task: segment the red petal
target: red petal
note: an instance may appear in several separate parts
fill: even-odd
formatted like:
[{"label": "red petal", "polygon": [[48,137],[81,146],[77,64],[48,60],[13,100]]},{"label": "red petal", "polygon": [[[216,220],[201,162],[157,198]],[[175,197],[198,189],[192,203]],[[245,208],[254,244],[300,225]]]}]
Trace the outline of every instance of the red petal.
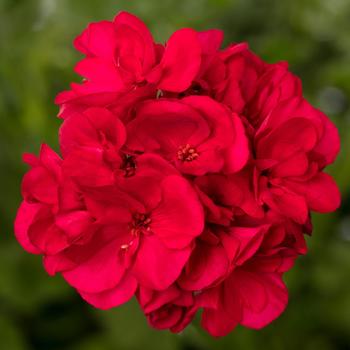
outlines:
[{"label": "red petal", "polygon": [[281,214],[291,218],[298,223],[303,224],[307,221],[308,215],[308,207],[304,197],[292,192],[287,192],[283,190],[280,192],[278,188],[278,193],[274,193],[274,188],[270,193],[266,193],[263,197],[263,199],[268,206],[272,209],[276,211]]},{"label": "red petal", "polygon": [[87,211],[74,211],[72,212],[58,215],[55,222],[58,227],[63,231],[64,231],[67,236],[70,240],[74,240],[87,230],[93,222],[93,220],[90,215]]},{"label": "red petal", "polygon": [[[246,261],[252,257],[260,247],[263,241],[264,235],[268,228],[269,227],[266,225],[263,226],[255,227],[235,227],[231,228],[228,232],[229,236],[222,234],[223,243],[225,248],[228,252],[232,250],[236,255],[231,257],[234,258],[234,263],[238,265],[242,265]],[[239,247],[238,252],[236,250],[237,242]],[[229,246],[232,245],[232,248]]]},{"label": "red petal", "polygon": [[126,139],[126,135],[124,126],[120,119],[104,108],[90,108],[82,113],[77,113],[72,115],[68,118],[66,118],[60,129],[59,135],[60,141],[60,145],[63,156],[65,156],[76,147],[81,146],[102,147],[103,143],[102,136],[113,145],[117,151],[122,146]]},{"label": "red petal", "polygon": [[[255,329],[261,329],[278,317],[279,317],[286,307],[288,302],[288,295],[287,290],[281,278],[281,274],[263,274],[259,275],[257,280],[251,279],[250,287],[247,285],[248,289],[240,290],[244,295],[246,304],[243,310],[243,316],[240,323],[247,327]],[[262,307],[263,303],[258,306],[257,302],[262,294],[262,289],[263,287],[266,299],[264,307]],[[251,277],[253,276],[247,276],[246,281]]]},{"label": "red petal", "polygon": [[161,183],[162,191],[162,201],[158,207],[152,212],[151,219],[152,219],[151,228],[152,232],[159,237],[162,242],[170,248],[183,248],[191,243],[194,238],[202,233],[204,226],[204,217],[203,208],[198,198],[196,193],[189,183],[184,179],[178,176],[169,176]]},{"label": "red petal", "polygon": [[155,235],[151,236],[146,236],[142,239],[133,268],[133,273],[141,285],[156,290],[163,290],[169,287],[179,276],[184,266],[188,259],[192,249],[189,247],[179,250],[167,248]]},{"label": "red petal", "polygon": [[196,247],[192,254],[184,272],[178,281],[180,287],[186,290],[198,291],[213,285],[217,281],[225,276],[228,271],[229,263],[225,250],[221,245],[212,246],[204,243],[198,242]]},{"label": "red petal", "polygon": [[226,165],[224,169],[225,173],[233,173],[238,171],[242,169],[246,164],[250,156],[250,152],[249,148],[248,139],[246,135],[244,126],[240,118],[236,114],[232,114],[232,119],[234,127],[235,138],[232,146],[230,146],[226,153]]},{"label": "red petal", "polygon": [[201,49],[197,35],[197,34],[194,30],[185,28],[177,31],[172,35],[167,43],[163,57],[160,64],[162,71],[161,79],[158,84],[159,89],[174,92],[180,92],[186,90],[190,85],[194,79],[200,67],[201,59]]},{"label": "red petal", "polygon": [[81,185],[94,187],[99,186],[106,186],[114,184],[114,175],[113,171],[104,161],[103,150],[98,148],[79,148],[69,154],[69,155],[65,160],[63,164],[63,170],[66,175],[73,178]]},{"label": "red petal", "polygon": [[224,286],[220,286],[215,288],[214,293],[219,293],[219,306],[215,309],[208,308],[204,308],[201,321],[201,326],[214,337],[219,337],[224,336],[231,332],[238,324],[241,318],[240,300],[238,295],[234,289],[228,290]]},{"label": "red petal", "polygon": [[108,92],[112,92],[121,91],[124,86],[122,79],[118,70],[113,62],[107,62],[99,58],[95,57],[86,58],[79,62],[75,67],[75,71],[80,75],[89,80],[80,85],[75,85],[75,90],[83,94],[89,93]]},{"label": "red petal", "polygon": [[219,50],[223,40],[224,35],[223,31],[215,29],[211,29],[211,30],[202,31],[197,33],[198,37],[199,40],[201,45],[202,51],[205,54],[212,54],[218,51]]},{"label": "red petal", "polygon": [[129,275],[125,275],[120,282],[116,286],[109,290],[98,293],[89,293],[78,291],[82,298],[89,303],[95,307],[104,310],[119,306],[125,303],[131,299],[135,293],[138,285],[136,279]]},{"label": "red petal", "polygon": [[[115,17],[114,22],[117,28],[123,26],[125,26],[131,29],[135,32],[135,37],[140,38],[138,44],[143,47],[143,54],[141,58],[143,62],[143,66],[144,70],[148,70],[154,65],[155,61],[155,54],[154,43],[152,35],[144,23],[140,19],[133,15],[127,12],[122,11]],[[130,40],[130,38],[126,37],[125,40]],[[117,39],[120,40],[120,38]]]},{"label": "red petal", "polygon": [[298,152],[306,152],[311,150],[315,146],[318,139],[317,129],[316,129],[314,124],[309,120],[305,118],[291,118],[280,126],[276,128],[269,134],[258,141],[256,146],[257,154],[257,158],[262,159],[272,159],[283,160],[289,158]]},{"label": "red petal", "polygon": [[74,44],[75,48],[79,51],[89,56],[93,56],[102,57],[107,60],[113,61],[114,57],[114,52],[117,40],[116,36],[115,27],[113,23],[109,21],[101,21],[96,23],[92,23],[75,39]]},{"label": "red petal", "polygon": [[92,293],[97,293],[105,291],[115,287],[124,275],[125,269],[120,260],[118,253],[120,249],[120,243],[117,239],[110,242],[106,243],[100,247],[97,247],[92,255],[87,260],[83,261],[75,268],[69,271],[63,272],[63,275],[67,282],[81,292]]},{"label": "red petal", "polygon": [[33,204],[23,201],[18,209],[14,225],[14,229],[16,238],[23,248],[30,253],[35,254],[39,254],[43,252],[40,249],[32,244],[28,237],[28,230],[34,219],[42,207],[42,204]]},{"label": "red petal", "polygon": [[341,195],[337,186],[335,182],[332,177],[325,173],[319,173],[309,181],[305,182],[300,182],[288,181],[287,184],[289,188],[302,195],[305,196],[306,201],[310,209],[322,213],[326,213],[334,211],[340,206],[341,199]]}]

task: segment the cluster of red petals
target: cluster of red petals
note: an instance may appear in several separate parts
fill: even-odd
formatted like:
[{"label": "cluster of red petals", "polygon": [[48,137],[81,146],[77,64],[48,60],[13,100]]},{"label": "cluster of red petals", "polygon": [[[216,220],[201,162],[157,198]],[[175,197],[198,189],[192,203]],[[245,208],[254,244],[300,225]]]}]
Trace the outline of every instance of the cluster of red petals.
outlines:
[{"label": "cluster of red petals", "polygon": [[285,63],[267,64],[249,50],[245,42],[220,49],[223,33],[217,29],[200,32],[189,29],[176,30],[165,45],[155,43],[146,26],[133,15],[122,12],[113,20],[90,24],[75,41],[75,48],[85,55],[74,69],[85,78],[81,84],[73,83],[70,90],[60,93],[56,99],[63,122],[58,134],[62,157],[43,144],[39,157],[26,154],[24,158],[31,168],[24,177],[22,185],[23,200],[15,222],[16,237],[26,251],[44,256],[44,267],[49,274],[61,273],[86,301],[98,308],[107,309],[123,304],[135,295],[150,324],[156,328],[179,332],[190,323],[198,310],[202,309],[201,326],[213,336],[224,336],[239,324],[257,329],[265,326],[281,314],[287,303],[287,290],[282,279],[283,273],[291,268],[297,256],[307,252],[303,234],[312,232],[310,211],[329,213],[339,207],[340,197],[335,181],[322,170],[334,161],[340,146],[337,130],[328,118],[303,98],[300,80],[289,71]]}]

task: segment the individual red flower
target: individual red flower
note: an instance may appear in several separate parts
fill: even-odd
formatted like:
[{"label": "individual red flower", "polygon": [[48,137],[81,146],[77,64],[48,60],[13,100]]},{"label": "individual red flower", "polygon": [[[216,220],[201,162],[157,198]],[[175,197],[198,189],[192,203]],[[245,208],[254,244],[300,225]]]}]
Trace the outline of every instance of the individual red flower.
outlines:
[{"label": "individual red flower", "polygon": [[334,211],[340,205],[340,195],[334,180],[322,171],[325,166],[333,162],[340,146],[339,138],[336,128],[323,114],[311,106],[303,98],[297,97],[280,103],[263,123],[256,133],[254,143],[256,158],[256,167],[257,189],[260,201],[264,203],[271,209],[292,219],[301,224],[305,223],[308,218],[309,210],[324,212]]},{"label": "individual red flower", "polygon": [[[15,231],[16,237],[23,247],[23,248],[32,253],[37,254],[51,255],[59,253],[82,238],[82,234],[87,231],[92,223],[92,219],[83,206],[76,197],[76,190],[70,182],[67,182],[65,188],[61,185],[62,174],[61,167],[62,160],[47,146],[43,144],[39,158],[29,155],[25,155],[25,160],[32,168],[25,176],[22,183],[22,194],[24,199],[17,214],[15,225]],[[69,198],[62,198],[60,191],[67,191]],[[63,210],[59,211],[60,205]]]},{"label": "individual red flower", "polygon": [[163,99],[152,101],[148,101],[140,105],[136,112],[136,116],[127,126],[128,139],[126,144],[127,148],[135,152],[153,152],[159,154],[177,167],[183,174],[202,175],[209,173],[222,171],[226,173],[236,172],[245,165],[249,157],[248,141],[245,135],[243,125],[239,117],[221,105],[206,96],[191,96],[181,100]]},{"label": "individual red flower", "polygon": [[337,129],[327,117],[304,99],[299,78],[292,74],[284,62],[267,64],[251,51],[246,43],[236,43],[222,49],[223,32],[215,29],[199,32],[187,28],[176,31],[164,45],[156,44],[144,23],[131,14],[122,11],[114,20],[91,23],[73,43],[84,56],[75,69],[85,79],[80,83],[72,83],[71,90],[60,93],[56,99],[62,124],[58,134],[62,158],[44,144],[38,157],[26,154],[23,160],[31,166],[22,183],[22,202],[15,221],[15,235],[22,247],[30,253],[42,255],[45,269],[51,275],[58,273],[90,304],[103,310],[118,306],[135,296],[150,325],[154,328],[180,332],[192,321],[198,311],[202,310],[201,326],[214,337],[224,336],[240,324],[257,330],[270,323],[282,313],[289,301],[282,275],[292,267],[297,257],[308,252],[304,236],[312,232],[311,210],[323,213],[335,210],[340,205],[340,194],[334,180],[323,171],[337,156],[340,146]]},{"label": "individual red flower", "polygon": [[201,45],[202,57],[200,69],[190,88],[184,92],[184,94],[193,95],[207,95],[226,105],[233,111],[240,114],[243,114],[248,104],[254,97],[259,87],[259,82],[268,67],[260,58],[250,51],[246,43],[239,43],[230,45],[227,49],[219,50],[223,39],[223,32],[216,30],[210,30],[205,32],[198,32],[198,37]]},{"label": "individual red flower", "polygon": [[[214,284],[211,288],[198,291],[201,305],[204,310],[202,316],[202,325],[212,336],[225,336],[239,324],[256,329],[262,328],[279,316],[286,306],[288,299],[287,289],[282,280],[283,273],[291,268],[298,254],[306,254],[305,245],[300,228],[280,219],[270,218],[265,224],[255,227],[234,227],[219,234],[220,238],[223,245],[231,262],[230,272],[218,284]],[[205,271],[210,273],[211,268],[207,267]]]},{"label": "individual red flower", "polygon": [[[142,176],[133,178],[132,183],[123,188],[129,192],[125,194],[116,188],[104,187],[97,189],[86,190],[85,196],[88,210],[95,219],[99,232],[96,244],[105,241],[105,246],[100,249],[99,256],[102,261],[98,260],[96,254],[76,268],[64,273],[64,277],[76,288],[81,291],[90,293],[104,290],[112,284],[117,283],[121,273],[131,273],[142,285],[156,290],[166,288],[175,281],[188,259],[192,249],[191,244],[194,238],[200,234],[203,228],[203,216],[202,209],[195,193],[184,179],[176,175],[167,176],[159,183],[158,179]],[[104,273],[101,267],[94,269],[95,264],[102,264]],[[94,251],[99,251],[95,246]]]},{"label": "individual red flower", "polygon": [[120,119],[106,109],[98,107],[88,109],[83,112],[77,112],[68,117],[61,126],[59,135],[61,152],[65,158],[64,165],[64,170],[70,177],[80,179],[80,184],[92,186],[105,186],[114,184],[114,174],[116,169],[122,171],[125,164],[125,158],[120,151],[126,140],[126,133],[125,128]]},{"label": "individual red flower", "polygon": [[217,337],[226,335],[230,332],[239,324],[243,325],[250,328],[259,329],[270,323],[281,314],[287,305],[288,297],[287,290],[281,278],[281,273],[269,270],[268,268],[260,267],[259,260],[242,268],[236,268],[222,284],[212,290],[207,290],[205,298],[213,299],[214,307],[204,307],[201,325],[212,335]]},{"label": "individual red flower", "polygon": [[82,84],[72,83],[72,92],[64,92],[57,97],[56,102],[64,105],[67,101],[88,95],[103,93],[104,101],[113,100],[113,93],[119,93],[141,87],[146,84],[152,84],[154,95],[158,89],[174,92],[180,92],[188,88],[199,70],[201,59],[200,45],[195,31],[187,28],[179,30],[172,35],[165,46],[155,43],[151,34],[143,22],[136,17],[126,12],[120,12],[113,21],[103,21],[91,24],[75,40],[74,44],[77,50],[83,53],[86,57],[76,65],[75,70],[86,79]]}]

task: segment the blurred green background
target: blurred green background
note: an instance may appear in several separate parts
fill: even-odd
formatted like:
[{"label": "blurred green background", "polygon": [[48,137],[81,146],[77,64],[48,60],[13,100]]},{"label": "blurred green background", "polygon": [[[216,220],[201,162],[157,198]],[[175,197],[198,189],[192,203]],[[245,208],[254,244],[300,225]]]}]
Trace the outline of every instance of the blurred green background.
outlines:
[{"label": "blurred green background", "polygon": [[[1,224],[0,247],[0,349],[12,350],[33,349],[104,350],[137,350],[145,348],[156,350],[275,349],[329,350],[350,348],[350,156],[350,0],[344,0],[260,0],[76,0],[0,0],[0,220]],[[326,112],[339,127],[342,140],[342,151],[337,161],[330,169],[341,188],[344,203],[337,213],[329,215],[314,215],[315,228],[314,235],[309,241],[309,255],[300,258],[295,268],[286,275],[290,294],[290,304],[286,311],[278,320],[262,331],[253,331],[239,327],[227,337],[219,340],[212,339],[194,325],[179,335],[150,330],[134,302],[120,308],[106,312],[94,310],[81,300],[64,282],[61,277],[49,278],[42,269],[40,257],[26,254],[14,240],[12,223],[20,200],[20,180],[26,168],[21,161],[21,154],[26,151],[38,153],[40,142],[47,142],[57,150],[57,132],[60,122],[56,117],[57,109],[53,102],[56,93],[67,88],[70,81],[79,79],[73,73],[73,65],[80,57],[72,48],[72,40],[89,22],[112,18],[119,10],[128,10],[141,17],[150,27],[158,41],[163,41],[176,29],[187,26],[202,30],[214,27],[225,30],[226,41],[248,41],[252,49],[269,62],[288,60],[292,71],[302,78],[305,93],[312,103]]]}]

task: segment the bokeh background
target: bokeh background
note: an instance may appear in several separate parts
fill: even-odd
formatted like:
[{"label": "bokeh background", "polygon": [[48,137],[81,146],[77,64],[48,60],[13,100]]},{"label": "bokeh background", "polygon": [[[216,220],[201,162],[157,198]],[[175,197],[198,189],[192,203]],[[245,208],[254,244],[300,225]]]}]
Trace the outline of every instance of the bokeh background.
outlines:
[{"label": "bokeh background", "polygon": [[[350,349],[350,130],[350,0],[138,0],[0,0],[0,255],[0,349],[13,350],[31,349],[98,350],[138,350],[142,349],[163,350],[267,349],[272,350],[319,350]],[[112,18],[119,10],[128,10],[141,17],[150,27],[158,41],[165,41],[172,31],[187,25],[201,31],[213,27],[225,30],[226,41],[248,41],[252,49],[269,62],[289,60],[291,70],[302,78],[305,93],[311,102],[326,112],[339,128],[342,140],[342,151],[337,161],[329,170],[336,179],[343,193],[343,205],[337,213],[322,216],[314,215],[315,228],[313,237],[308,239],[310,250],[308,255],[299,259],[294,269],[287,274],[286,279],[290,293],[290,304],[285,313],[271,325],[259,332],[239,327],[227,337],[219,340],[212,339],[194,325],[179,335],[151,330],[134,302],[108,312],[96,310],[84,303],[60,277],[49,278],[42,269],[40,257],[26,254],[15,241],[13,234],[13,220],[20,201],[20,180],[26,169],[21,160],[21,154],[26,151],[38,153],[40,143],[44,141],[57,150],[57,132],[60,122],[56,117],[57,107],[52,103],[56,93],[67,88],[70,81],[78,79],[72,69],[79,56],[72,48],[72,40],[89,22]]]}]

